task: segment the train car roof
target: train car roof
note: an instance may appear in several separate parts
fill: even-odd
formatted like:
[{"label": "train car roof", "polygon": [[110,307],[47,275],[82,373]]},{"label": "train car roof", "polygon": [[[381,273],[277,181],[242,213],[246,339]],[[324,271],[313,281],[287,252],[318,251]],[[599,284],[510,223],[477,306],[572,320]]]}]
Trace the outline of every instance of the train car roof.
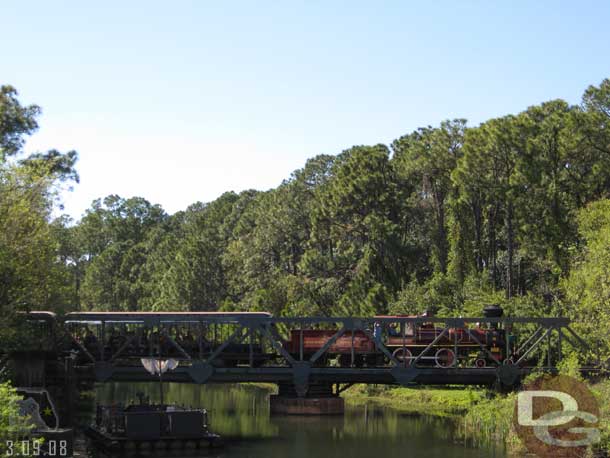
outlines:
[{"label": "train car roof", "polygon": [[206,318],[217,319],[234,319],[244,317],[268,318],[272,316],[270,313],[264,312],[72,312],[65,315],[65,321],[70,322],[99,322],[103,321],[110,322],[128,322],[154,320],[182,322],[193,322],[200,321]]},{"label": "train car roof", "polygon": [[54,312],[50,311],[30,311],[28,312],[21,312],[19,313],[24,313],[29,315],[32,316],[48,316],[55,317],[56,315]]},{"label": "train car roof", "polygon": [[104,316],[111,315],[134,316],[138,316],[142,315],[147,316],[159,316],[180,315],[178,316],[191,315],[198,316],[202,315],[223,316],[246,315],[252,315],[271,316],[271,313],[265,312],[205,312],[198,311],[188,312],[181,311],[177,312],[166,311],[160,312],[152,312],[148,311],[136,312],[132,311],[126,312],[122,312],[118,311],[114,312],[103,312],[90,311],[86,312],[70,312],[65,316],[83,315],[83,316],[98,315]]},{"label": "train car roof", "polygon": [[50,322],[56,320],[56,313],[49,311],[32,311],[28,312],[17,312],[21,315],[25,315],[27,320],[33,321],[34,320],[46,321]]}]

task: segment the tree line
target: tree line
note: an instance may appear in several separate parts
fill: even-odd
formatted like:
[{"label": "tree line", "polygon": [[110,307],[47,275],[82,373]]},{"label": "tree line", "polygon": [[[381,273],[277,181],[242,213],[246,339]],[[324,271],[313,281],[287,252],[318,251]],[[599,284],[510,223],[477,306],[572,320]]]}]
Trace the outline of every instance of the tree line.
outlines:
[{"label": "tree line", "polygon": [[566,315],[576,317],[589,335],[604,339],[610,318],[610,79],[586,89],[578,106],[557,99],[530,107],[520,113],[489,120],[475,127],[463,119],[449,120],[405,134],[388,145],[354,146],[337,155],[316,155],[277,187],[267,191],[227,192],[212,202],[198,202],[173,215],[143,198],[112,195],[94,201],[79,221],[53,216],[60,190],[78,180],[75,151],[24,154],[24,139],[38,128],[39,106],[23,106],[14,87],[2,86],[0,93],[0,306],[4,315],[22,309],[81,310],[213,310],[268,311],[282,316],[403,314],[432,309],[443,315],[479,315],[484,304],[497,303],[515,315]]}]

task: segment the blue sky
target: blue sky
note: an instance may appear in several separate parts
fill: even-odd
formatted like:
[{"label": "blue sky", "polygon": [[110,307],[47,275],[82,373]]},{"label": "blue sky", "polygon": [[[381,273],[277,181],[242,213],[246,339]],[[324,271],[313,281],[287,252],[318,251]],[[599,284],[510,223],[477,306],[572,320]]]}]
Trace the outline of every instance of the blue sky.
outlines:
[{"label": "blue sky", "polygon": [[322,153],[335,154],[355,144],[386,143],[421,126],[456,117],[466,117],[472,126],[493,116],[519,112],[530,105],[558,97],[577,104],[585,88],[609,76],[610,10],[609,2],[515,1],[358,2],[352,1],[268,2],[143,1],[121,2],[37,2],[27,1],[0,3],[2,50],[0,61],[0,84],[11,84],[19,90],[21,101],[42,105],[41,129],[28,142],[25,150],[74,149],[80,152],[79,170],[82,182],[63,196],[67,212],[77,219],[94,198],[114,193],[124,196],[140,195],[174,213],[197,201],[211,201],[226,190],[267,189],[276,186],[310,157]]}]

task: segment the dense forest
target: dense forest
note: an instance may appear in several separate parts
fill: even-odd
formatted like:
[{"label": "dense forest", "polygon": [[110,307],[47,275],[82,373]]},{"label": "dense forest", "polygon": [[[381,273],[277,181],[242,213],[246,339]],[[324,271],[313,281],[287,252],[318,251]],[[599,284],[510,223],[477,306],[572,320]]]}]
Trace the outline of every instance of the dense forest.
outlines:
[{"label": "dense forest", "polygon": [[411,313],[431,309],[442,315],[479,315],[482,305],[496,302],[514,315],[566,315],[577,319],[590,338],[605,340],[610,323],[610,83],[608,79],[586,90],[578,106],[557,99],[472,127],[463,119],[449,120],[405,134],[388,145],[354,146],[337,155],[316,155],[275,189],[264,191],[227,192],[212,202],[198,202],[172,216],[144,198],[112,195],[96,200],[78,222],[58,215],[60,191],[78,181],[76,151],[24,153],[25,139],[37,130],[41,108],[21,105],[15,88],[3,85],[0,92],[0,305],[3,318],[26,309],[75,310],[263,310],[279,315],[371,315],[377,313]]}]

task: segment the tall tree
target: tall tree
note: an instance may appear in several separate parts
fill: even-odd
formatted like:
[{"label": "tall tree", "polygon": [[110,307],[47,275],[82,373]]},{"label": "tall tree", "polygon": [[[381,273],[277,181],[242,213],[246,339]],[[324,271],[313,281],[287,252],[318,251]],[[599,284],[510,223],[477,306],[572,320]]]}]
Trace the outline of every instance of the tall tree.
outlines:
[{"label": "tall tree", "polygon": [[140,285],[143,266],[146,261],[145,250],[142,245],[146,239],[148,232],[165,221],[167,216],[159,205],[154,205],[140,197],[125,198],[115,195],[111,195],[102,200],[95,200],[80,222],[76,234],[81,251],[78,261],[78,269],[85,272],[80,291],[83,307],[97,309],[108,307],[113,310],[135,310],[145,295]]},{"label": "tall tree", "polygon": [[393,142],[392,146],[395,156],[394,160],[400,173],[406,177],[406,181],[420,183],[416,189],[417,195],[423,207],[429,204],[433,212],[433,218],[430,222],[434,227],[434,259],[440,272],[445,273],[447,269],[449,248],[447,232],[448,227],[447,208],[448,200],[455,191],[451,179],[451,174],[462,154],[462,148],[464,133],[466,126],[466,119],[457,119],[452,121],[444,121],[439,128],[422,128]]},{"label": "tall tree", "polygon": [[67,293],[65,272],[67,267],[58,254],[56,233],[50,223],[54,206],[58,202],[58,183],[79,180],[75,168],[77,153],[73,151],[65,154],[52,150],[46,153],[36,153],[24,158],[23,147],[26,135],[32,134],[38,127],[37,120],[40,110],[36,105],[22,106],[18,100],[16,90],[10,86],[0,86],[0,311],[3,319],[9,318],[14,311],[35,307],[52,309],[64,305],[72,296]]},{"label": "tall tree", "polygon": [[0,88],[0,163],[4,161],[7,157],[20,153],[25,141],[23,136],[30,135],[37,130],[38,126],[37,119],[40,114],[40,108],[36,105],[22,106],[18,99],[18,94],[15,88],[9,85],[2,85]]},{"label": "tall tree", "polygon": [[182,236],[178,241],[167,272],[163,280],[163,296],[168,303],[191,310],[216,310],[225,298],[227,294],[227,285],[225,273],[222,263],[222,258],[227,246],[226,234],[224,224],[233,211],[233,206],[240,198],[234,193],[230,192],[223,195],[209,204],[198,203],[189,207],[183,216],[183,223],[181,228]]},{"label": "tall tree", "polygon": [[343,152],[337,159],[333,167],[332,176],[320,187],[312,213],[312,238],[310,248],[304,256],[304,271],[306,275],[317,277],[336,277],[342,284],[343,295],[340,301],[342,313],[361,314],[385,310],[390,293],[398,290],[402,281],[400,267],[402,251],[398,227],[399,221],[399,195],[394,168],[389,159],[389,149],[383,145],[354,147]]},{"label": "tall tree", "polygon": [[525,149],[523,137],[519,135],[517,121],[513,115],[491,120],[470,131],[464,143],[464,158],[460,162],[453,179],[461,186],[466,198],[475,209],[475,225],[477,232],[476,238],[480,237],[480,231],[478,227],[480,223],[480,205],[484,205],[486,209],[488,249],[485,264],[489,269],[493,283],[497,284],[498,266],[499,232],[501,220],[504,222],[504,246],[506,250],[505,287],[506,295],[509,299],[515,290],[514,279],[514,260],[516,247],[515,220],[515,208],[523,190],[517,175],[517,168]]}]

